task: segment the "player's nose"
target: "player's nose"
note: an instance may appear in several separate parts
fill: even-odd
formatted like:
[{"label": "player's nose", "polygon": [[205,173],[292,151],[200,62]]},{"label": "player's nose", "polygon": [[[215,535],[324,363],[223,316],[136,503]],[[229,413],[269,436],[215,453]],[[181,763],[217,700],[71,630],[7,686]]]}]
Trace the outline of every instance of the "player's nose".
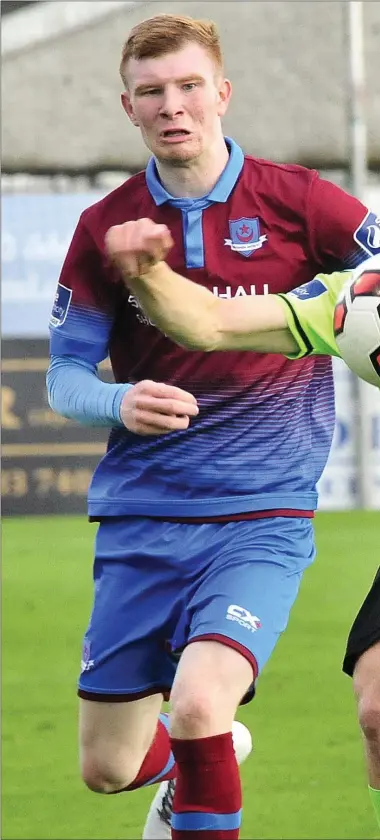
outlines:
[{"label": "player's nose", "polygon": [[176,116],[183,114],[184,111],[181,93],[176,87],[168,87],[165,88],[160,109],[161,115],[171,119]]}]

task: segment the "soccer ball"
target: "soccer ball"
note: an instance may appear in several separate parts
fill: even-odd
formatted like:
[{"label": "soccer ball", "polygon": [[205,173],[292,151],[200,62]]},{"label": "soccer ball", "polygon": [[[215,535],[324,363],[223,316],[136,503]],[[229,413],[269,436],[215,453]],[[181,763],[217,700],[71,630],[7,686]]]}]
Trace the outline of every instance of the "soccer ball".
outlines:
[{"label": "soccer ball", "polygon": [[334,318],[334,332],[338,349],[343,359],[353,372],[370,384],[380,387],[380,254],[367,260],[354,270],[344,287],[335,307]]}]

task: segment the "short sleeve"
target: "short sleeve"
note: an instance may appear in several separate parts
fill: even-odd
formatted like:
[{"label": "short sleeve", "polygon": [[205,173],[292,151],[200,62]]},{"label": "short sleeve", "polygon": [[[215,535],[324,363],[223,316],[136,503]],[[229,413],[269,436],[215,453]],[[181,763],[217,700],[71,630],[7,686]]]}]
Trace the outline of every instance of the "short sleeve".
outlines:
[{"label": "short sleeve", "polygon": [[354,268],[370,256],[380,252],[380,218],[356,198],[334,184],[321,178],[315,173],[309,188],[307,216],[309,239],[314,257],[319,265],[323,266],[325,271],[331,272]]},{"label": "short sleeve", "polygon": [[111,282],[106,270],[104,257],[87,228],[82,214],[77,226],[62,268],[54,300],[50,322],[50,347],[52,355],[75,355],[95,364],[107,357],[110,333],[114,322],[119,292],[117,285]]}]

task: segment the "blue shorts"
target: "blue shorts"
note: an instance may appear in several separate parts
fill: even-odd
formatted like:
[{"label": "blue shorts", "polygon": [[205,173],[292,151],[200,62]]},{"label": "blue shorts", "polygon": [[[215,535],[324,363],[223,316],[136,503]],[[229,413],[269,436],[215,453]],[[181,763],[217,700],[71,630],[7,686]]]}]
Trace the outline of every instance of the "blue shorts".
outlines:
[{"label": "blue shorts", "polygon": [[251,662],[255,676],[260,673],[288,622],[290,610],[296,598],[304,569],[311,564],[315,555],[313,528],[309,518],[272,518],[201,525],[174,523],[145,518],[105,519],[100,523],[97,535],[94,569],[95,594],[92,613],[84,641],[78,694],[88,699],[122,701],[160,692],[166,696],[170,693],[180,652],[186,644],[200,638],[216,639],[237,649]]}]

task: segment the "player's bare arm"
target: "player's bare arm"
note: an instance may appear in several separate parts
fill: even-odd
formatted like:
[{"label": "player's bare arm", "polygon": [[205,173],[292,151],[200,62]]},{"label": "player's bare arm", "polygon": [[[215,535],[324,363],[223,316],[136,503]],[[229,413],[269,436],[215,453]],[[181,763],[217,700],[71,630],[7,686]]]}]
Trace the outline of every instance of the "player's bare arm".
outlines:
[{"label": "player's bare arm", "polygon": [[171,270],[165,259],[173,244],[169,229],[164,225],[159,225],[147,218],[111,227],[106,236],[106,249],[109,256],[117,266],[126,284],[137,297],[143,309],[152,322],[177,343],[189,349],[206,351],[219,350],[249,350],[258,352],[292,354],[299,348],[288,327],[283,307],[275,295],[258,296],[229,299],[218,299],[208,290]]}]

